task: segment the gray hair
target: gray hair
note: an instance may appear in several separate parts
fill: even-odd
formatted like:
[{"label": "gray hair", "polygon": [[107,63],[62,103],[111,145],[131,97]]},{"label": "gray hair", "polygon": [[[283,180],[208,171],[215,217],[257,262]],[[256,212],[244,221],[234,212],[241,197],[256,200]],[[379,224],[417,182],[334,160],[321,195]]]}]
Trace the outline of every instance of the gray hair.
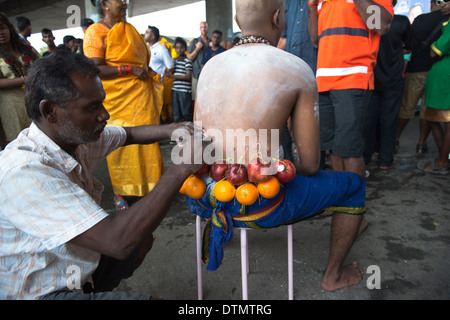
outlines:
[{"label": "gray hair", "polygon": [[83,55],[77,54],[63,50],[59,50],[43,58],[39,59],[31,66],[26,80],[25,93],[25,103],[28,116],[35,121],[39,121],[41,115],[39,107],[41,101],[47,99],[57,104],[62,108],[65,108],[69,102],[78,98],[79,93],[72,81],[72,75],[76,73],[90,77],[94,77],[98,76],[100,72],[93,62]]}]

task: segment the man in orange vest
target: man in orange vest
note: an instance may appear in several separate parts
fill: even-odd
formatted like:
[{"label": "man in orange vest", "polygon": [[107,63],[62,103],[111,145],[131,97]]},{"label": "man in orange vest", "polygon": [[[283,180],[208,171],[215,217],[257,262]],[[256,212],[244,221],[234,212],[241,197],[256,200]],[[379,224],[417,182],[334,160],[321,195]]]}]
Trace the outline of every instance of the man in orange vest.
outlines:
[{"label": "man in orange vest", "polygon": [[[374,77],[373,70],[375,66],[379,47],[380,37],[388,32],[394,12],[391,0],[308,0],[308,28],[313,45],[318,47],[317,67],[316,76],[319,94],[320,131],[321,151],[329,150],[332,169],[339,171],[352,171],[362,176],[366,176],[365,165],[363,155],[365,147],[364,130],[365,117],[370,97],[370,90],[374,90]],[[361,222],[360,230],[364,230],[368,223],[364,218]],[[327,284],[323,282],[322,287],[326,288]]]},{"label": "man in orange vest", "polygon": [[320,115],[321,139],[321,150],[331,150],[330,157],[333,170],[350,171],[365,176],[365,166],[363,158],[364,144],[363,132],[365,109],[368,105],[370,97],[370,90],[374,90],[374,80],[373,69],[376,63],[381,34],[387,34],[394,12],[391,0],[309,0],[309,32],[314,45],[318,46],[318,56],[316,77],[318,86]]}]

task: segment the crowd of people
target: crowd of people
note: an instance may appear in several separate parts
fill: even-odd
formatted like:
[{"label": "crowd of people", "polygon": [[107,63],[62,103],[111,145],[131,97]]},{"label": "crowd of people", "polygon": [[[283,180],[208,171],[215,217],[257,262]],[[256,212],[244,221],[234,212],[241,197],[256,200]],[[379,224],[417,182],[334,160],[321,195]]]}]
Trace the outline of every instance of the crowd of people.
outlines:
[{"label": "crowd of people", "polygon": [[[355,1],[350,5],[344,1],[292,0],[271,0],[261,9],[255,0],[236,0],[236,21],[243,32],[233,49],[224,48],[221,30],[214,30],[209,38],[208,22],[200,22],[200,36],[188,42],[179,36],[171,45],[156,26],[149,25],[143,34],[125,20],[127,5],[125,1],[92,0],[100,16],[99,22],[82,19],[83,40],[67,35],[57,47],[51,30],[46,28],[40,32],[48,49],[41,55],[30,45],[31,23],[26,17],[17,18],[16,27],[0,12],[0,117],[1,121],[0,190],[4,201],[0,205],[0,299],[149,299],[148,295],[110,292],[122,279],[131,275],[152,247],[154,230],[159,226],[185,179],[202,167],[194,162],[164,168],[159,142],[170,137],[175,130],[183,129],[192,134],[197,121],[210,129],[247,128],[252,123],[260,128],[280,130],[284,157],[294,163],[298,174],[283,196],[284,203],[305,197],[294,209],[285,205],[276,209],[287,215],[283,223],[311,216],[326,208],[341,208],[333,216],[330,256],[322,284],[323,290],[332,291],[358,283],[363,276],[357,264],[342,265],[355,238],[367,225],[364,214],[366,166],[376,152],[379,169],[393,170],[401,132],[416,112],[418,101],[422,100],[420,133],[416,153],[428,153],[426,138],[431,131],[440,154],[435,160],[417,164],[419,169],[434,174],[448,175],[450,147],[450,29],[449,22],[450,4],[441,0],[430,0],[431,12],[418,16],[411,26],[408,18],[394,14],[395,0]],[[118,215],[108,215],[99,205],[102,188],[91,172],[105,157],[114,193],[114,204]],[[81,289],[69,291],[66,280],[67,267],[74,264],[82,267]],[[369,28],[367,5],[378,6],[380,24]],[[193,213],[203,215],[209,205],[186,198]],[[239,214],[240,207],[223,207],[224,216]],[[322,170],[328,156],[333,170]],[[310,184],[322,189],[317,191],[301,189]],[[227,85],[243,89],[228,93]],[[237,120],[230,113],[246,114]],[[250,85],[256,87],[252,92],[243,90]],[[317,192],[321,194],[321,201],[314,200]],[[241,73],[251,69],[244,79]]]}]

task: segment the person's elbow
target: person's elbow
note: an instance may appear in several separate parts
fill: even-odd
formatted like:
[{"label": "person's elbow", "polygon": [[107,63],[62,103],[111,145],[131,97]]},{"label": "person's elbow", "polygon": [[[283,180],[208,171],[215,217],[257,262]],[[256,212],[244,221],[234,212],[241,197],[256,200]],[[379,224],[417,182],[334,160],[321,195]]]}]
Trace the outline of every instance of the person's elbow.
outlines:
[{"label": "person's elbow", "polygon": [[138,247],[138,243],[131,242],[127,241],[123,241],[122,243],[117,243],[115,247],[111,251],[109,255],[111,257],[118,260],[125,260],[130,257],[130,255],[134,253]]},{"label": "person's elbow", "polygon": [[312,163],[298,163],[298,161],[295,165],[297,173],[302,175],[305,176],[312,176],[316,174],[319,170],[319,165],[318,161],[317,163],[310,162]]},{"label": "person's elbow", "polygon": [[311,165],[309,166],[304,166],[301,171],[301,174],[305,176],[314,176],[319,170],[319,166],[317,165]]},{"label": "person's elbow", "polygon": [[390,29],[390,24],[385,24],[387,25],[382,25],[378,30],[377,28],[377,33],[378,33],[382,36],[388,33]]}]

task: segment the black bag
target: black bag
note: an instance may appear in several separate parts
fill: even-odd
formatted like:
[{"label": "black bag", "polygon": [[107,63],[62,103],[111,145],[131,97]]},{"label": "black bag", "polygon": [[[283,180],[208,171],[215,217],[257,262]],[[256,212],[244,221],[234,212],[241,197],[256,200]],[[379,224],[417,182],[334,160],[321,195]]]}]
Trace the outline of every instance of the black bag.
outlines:
[{"label": "black bag", "polygon": [[435,37],[442,28],[443,23],[449,19],[449,16],[447,15],[439,22],[430,34],[420,45],[420,49],[429,49]]}]

